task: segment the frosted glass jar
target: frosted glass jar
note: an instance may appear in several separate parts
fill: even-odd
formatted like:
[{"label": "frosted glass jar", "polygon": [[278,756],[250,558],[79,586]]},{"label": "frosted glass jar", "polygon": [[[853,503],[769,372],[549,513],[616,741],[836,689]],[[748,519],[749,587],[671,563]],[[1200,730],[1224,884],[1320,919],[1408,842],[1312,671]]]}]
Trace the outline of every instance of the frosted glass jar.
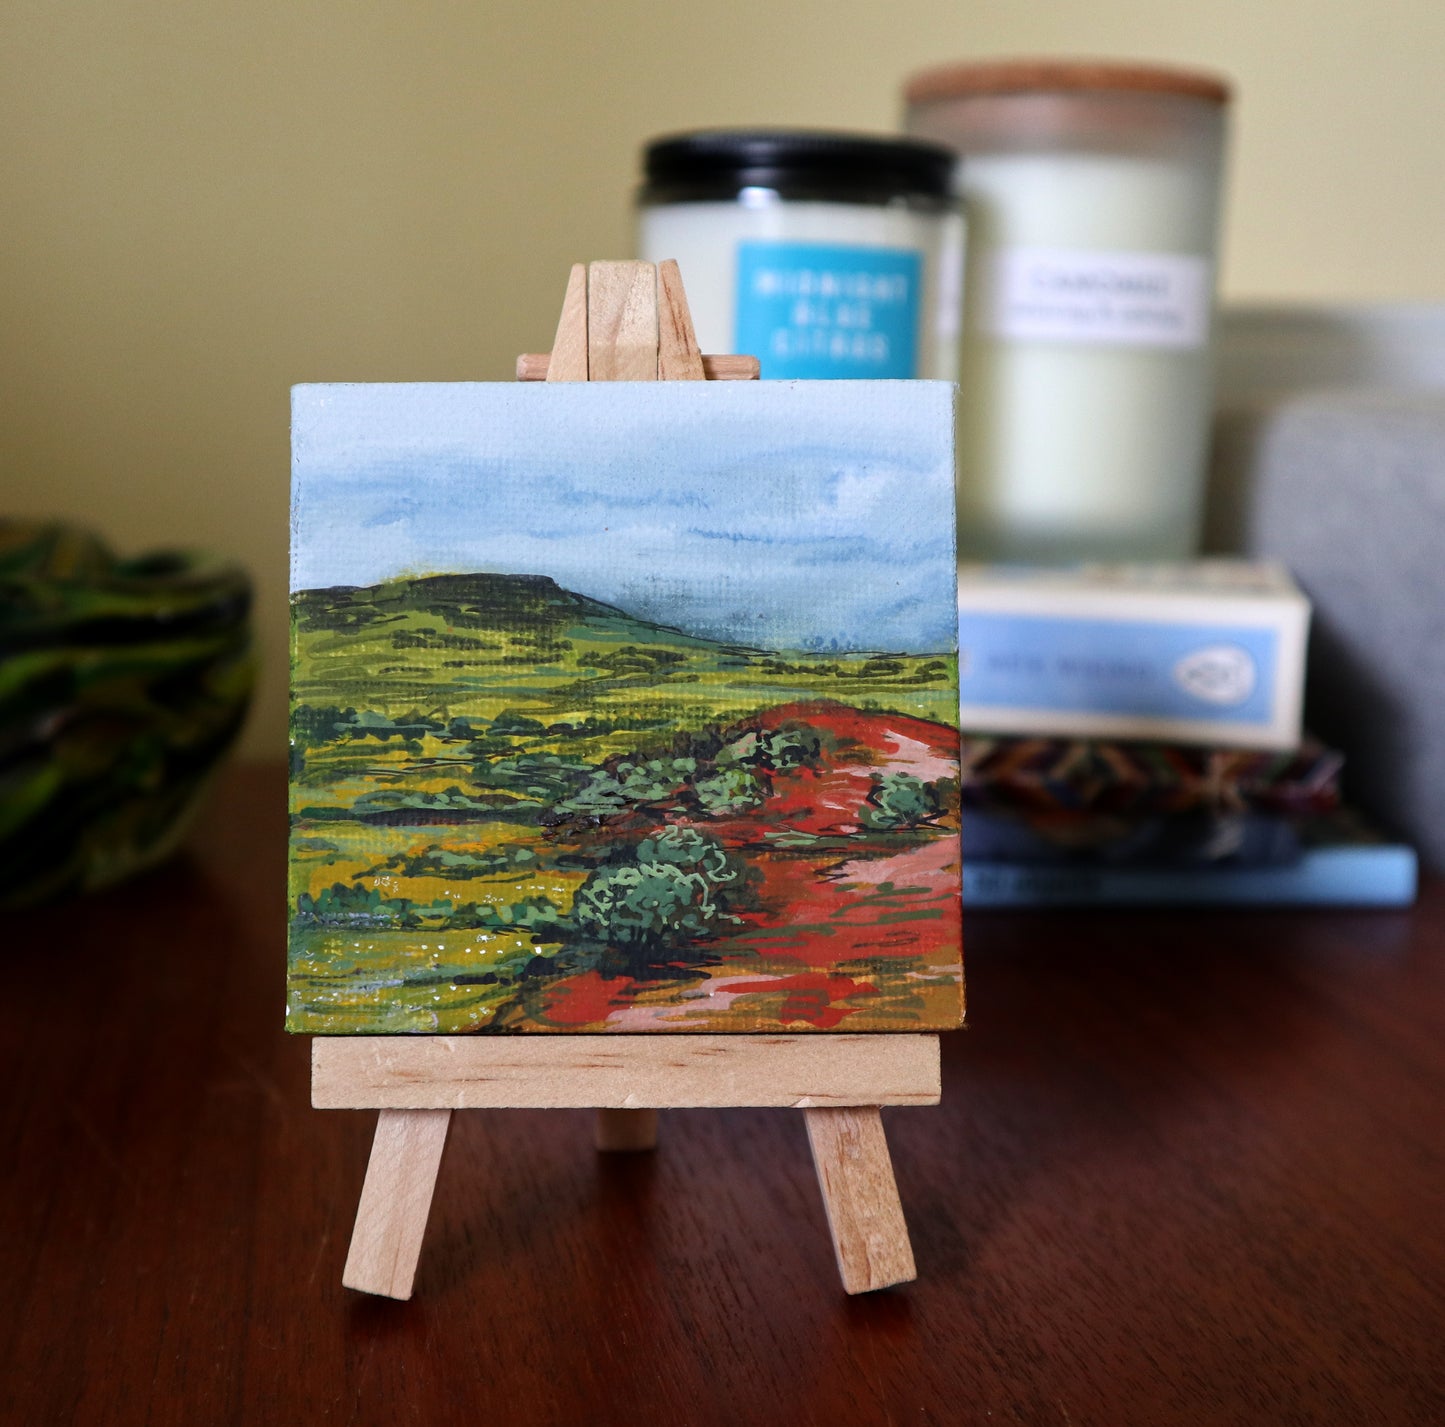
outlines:
[{"label": "frosted glass jar", "polygon": [[807,131],[720,130],[655,139],[644,151],[645,181],[639,195],[638,251],[644,260],[677,259],[701,348],[706,352],[758,355],[763,378],[953,378],[956,370],[963,231],[953,192],[954,157],[947,148],[906,139]]},{"label": "frosted glass jar", "polygon": [[909,131],[951,144],[962,157],[957,181],[970,231],[960,366],[959,445],[960,552],[981,558],[1035,561],[1184,558],[1197,550],[1209,424],[1211,324],[1227,87],[1214,77],[1174,70],[1084,63],[1010,62],[956,66],[915,76],[907,85]]}]

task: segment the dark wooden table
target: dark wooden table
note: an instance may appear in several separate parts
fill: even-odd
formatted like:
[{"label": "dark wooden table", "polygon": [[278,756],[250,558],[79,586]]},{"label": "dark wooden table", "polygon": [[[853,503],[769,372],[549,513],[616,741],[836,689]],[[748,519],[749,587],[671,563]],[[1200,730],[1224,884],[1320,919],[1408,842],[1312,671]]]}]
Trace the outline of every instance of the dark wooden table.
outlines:
[{"label": "dark wooden table", "polygon": [[239,768],[228,776],[185,857],[161,872],[63,911],[12,916],[3,935],[4,1167],[0,1217],[0,1421],[183,1423],[919,1423],[1135,1424],[1445,1423],[1445,885],[1429,884],[1415,913],[990,914],[967,919],[971,1029],[945,1038],[943,1106],[889,1112],[889,1133],[922,1278],[912,1286],[850,1301],[839,1289],[799,1114],[785,1111],[665,1112],[656,1155],[598,1157],[583,1112],[463,1113],[452,1131],[413,1302],[364,1299],[339,1283],[375,1116],[308,1108],[308,1043],[282,1034],[284,824],[280,773]]}]

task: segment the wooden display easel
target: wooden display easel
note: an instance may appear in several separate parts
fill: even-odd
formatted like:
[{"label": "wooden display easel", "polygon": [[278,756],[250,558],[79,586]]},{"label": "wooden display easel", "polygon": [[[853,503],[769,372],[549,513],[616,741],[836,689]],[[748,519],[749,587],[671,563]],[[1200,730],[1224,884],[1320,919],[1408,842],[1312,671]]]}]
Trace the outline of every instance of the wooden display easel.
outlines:
[{"label": "wooden display easel", "polygon": [[[352,1289],[399,1299],[409,1298],[452,1111],[483,1108],[596,1108],[596,1147],[612,1151],[654,1148],[658,1108],[786,1107],[802,1109],[844,1289],[851,1295],[911,1280],[915,1267],[880,1116],[881,1106],[936,1104],[940,1097],[940,1055],[937,1035],[818,1033],[791,1035],[701,1034],[319,1037],[313,1041],[312,1102],[316,1108],[381,1110],[342,1282]],[[557,381],[756,379],[755,357],[700,355],[676,262],[599,262],[573,266],[552,353],[518,358],[518,379]]]}]

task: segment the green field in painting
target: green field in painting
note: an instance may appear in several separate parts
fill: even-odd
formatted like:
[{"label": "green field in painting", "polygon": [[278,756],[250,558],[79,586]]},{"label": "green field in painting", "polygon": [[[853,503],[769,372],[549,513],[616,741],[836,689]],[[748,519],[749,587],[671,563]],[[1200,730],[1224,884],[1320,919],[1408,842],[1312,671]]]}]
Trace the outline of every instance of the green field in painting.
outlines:
[{"label": "green field in painting", "polygon": [[956,1023],[958,1016],[956,873],[956,661],[949,655],[782,653],[711,642],[640,620],[542,578],[471,574],[397,580],[373,587],[305,591],[293,597],[289,1029],[314,1032],[627,1029],[882,1028]]}]

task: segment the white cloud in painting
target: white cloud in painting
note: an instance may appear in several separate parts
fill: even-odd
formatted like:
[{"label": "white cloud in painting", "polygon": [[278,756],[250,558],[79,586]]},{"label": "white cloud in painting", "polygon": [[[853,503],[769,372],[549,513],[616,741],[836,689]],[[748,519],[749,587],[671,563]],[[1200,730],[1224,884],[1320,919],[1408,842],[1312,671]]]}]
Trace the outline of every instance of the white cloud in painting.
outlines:
[{"label": "white cloud in painting", "polygon": [[715,638],[774,648],[944,650],[956,639],[951,386],[918,382],[770,382],[721,384],[442,384],[298,387],[293,408],[292,589],[372,584],[398,575],[474,571],[548,575],[565,587],[651,620]]}]

